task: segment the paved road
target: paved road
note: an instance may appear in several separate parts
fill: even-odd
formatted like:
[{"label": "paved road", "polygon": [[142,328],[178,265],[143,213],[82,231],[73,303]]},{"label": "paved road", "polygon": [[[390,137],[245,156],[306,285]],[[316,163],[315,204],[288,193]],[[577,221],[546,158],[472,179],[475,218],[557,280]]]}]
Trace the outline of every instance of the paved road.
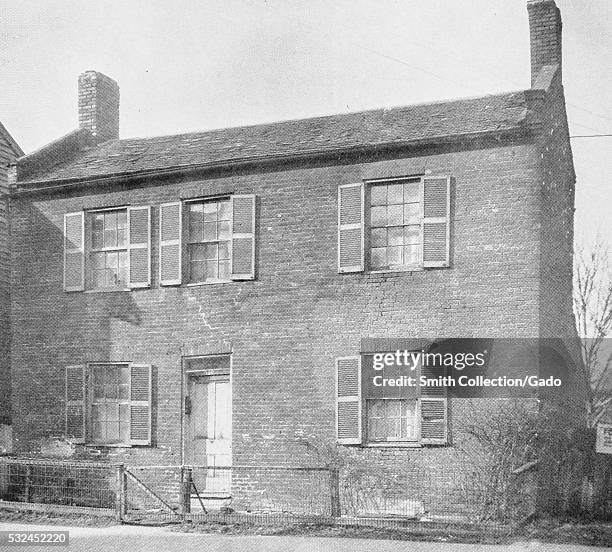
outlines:
[{"label": "paved road", "polygon": [[[99,552],[103,551],[122,552],[203,552],[396,552],[583,552],[609,551],[609,549],[584,546],[531,543],[517,543],[509,546],[495,545],[454,544],[340,538],[290,537],[264,536],[238,536],[173,532],[161,527],[123,526],[115,526],[103,528],[69,527],[42,525],[0,523],[0,531],[11,530],[68,530],[70,534],[70,543],[69,547],[57,546],[40,547],[30,546],[21,549],[30,552],[41,550],[60,552],[64,550],[84,552]],[[9,552],[21,548],[14,546],[4,548]]]}]

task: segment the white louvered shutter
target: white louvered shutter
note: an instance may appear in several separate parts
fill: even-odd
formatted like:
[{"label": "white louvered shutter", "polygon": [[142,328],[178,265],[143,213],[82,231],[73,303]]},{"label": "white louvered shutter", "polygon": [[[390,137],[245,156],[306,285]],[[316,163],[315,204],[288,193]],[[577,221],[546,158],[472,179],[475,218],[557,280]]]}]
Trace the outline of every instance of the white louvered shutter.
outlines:
[{"label": "white louvered shutter", "polygon": [[232,226],[231,249],[231,278],[234,280],[253,280],[255,277],[255,223],[256,201],[255,195],[234,195],[231,199]]},{"label": "white louvered shutter", "polygon": [[360,444],[362,439],[361,385],[361,359],[358,355],[353,357],[345,357],[336,359],[336,384],[337,418],[336,423],[338,444]]},{"label": "white louvered shutter", "polygon": [[339,185],[338,192],[338,273],[360,272],[364,270],[364,188],[362,183]]},{"label": "white louvered shutter", "polygon": [[[436,444],[440,445],[447,444],[448,440],[447,391],[446,386],[432,387],[421,387],[420,408],[421,421],[420,426],[421,444]],[[433,378],[444,377],[447,372],[446,367],[442,365],[440,366],[421,366],[420,373],[428,378]]]},{"label": "white louvered shutter", "polygon": [[151,283],[151,265],[150,242],[151,230],[150,226],[151,222],[151,211],[149,206],[128,207],[128,225],[129,237],[128,241],[129,261],[129,288],[143,288],[150,287]]},{"label": "white louvered shutter", "polygon": [[65,432],[66,438],[76,443],[84,443],[86,435],[85,424],[85,414],[86,410],[85,401],[85,382],[86,368],[84,364],[65,367]]},{"label": "white louvered shutter", "polygon": [[151,392],[152,370],[150,365],[146,365],[130,364],[130,444],[135,445],[151,445]]},{"label": "white louvered shutter", "polygon": [[443,177],[423,177],[423,264],[424,268],[448,267],[450,263],[450,187],[451,177],[441,176]]},{"label": "white louvered shutter", "polygon": [[182,247],[181,243],[182,233],[182,206],[181,202],[160,204],[159,213],[159,277],[160,285],[168,286],[171,285],[179,285],[181,282],[182,270]]},{"label": "white louvered shutter", "polygon": [[64,214],[64,291],[84,291],[84,285],[84,212],[77,212]]}]

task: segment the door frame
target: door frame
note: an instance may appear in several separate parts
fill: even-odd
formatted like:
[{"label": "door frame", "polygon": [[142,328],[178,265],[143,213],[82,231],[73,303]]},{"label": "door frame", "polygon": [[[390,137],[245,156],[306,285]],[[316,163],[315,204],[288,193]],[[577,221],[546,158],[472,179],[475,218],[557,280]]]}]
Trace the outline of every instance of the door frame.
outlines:
[{"label": "door frame", "polygon": [[[233,390],[233,354],[229,352],[227,353],[220,353],[183,356],[181,360],[181,383],[180,406],[181,428],[181,464],[185,465],[185,454],[187,430],[187,421],[185,413],[185,400],[188,391],[189,379],[190,375],[200,376],[229,375],[230,390],[229,389],[231,417],[232,436],[230,454],[230,464],[233,463],[233,433],[234,425]],[[220,357],[229,357],[229,374],[225,371],[221,372],[203,368],[189,368],[189,362],[193,360]]]}]

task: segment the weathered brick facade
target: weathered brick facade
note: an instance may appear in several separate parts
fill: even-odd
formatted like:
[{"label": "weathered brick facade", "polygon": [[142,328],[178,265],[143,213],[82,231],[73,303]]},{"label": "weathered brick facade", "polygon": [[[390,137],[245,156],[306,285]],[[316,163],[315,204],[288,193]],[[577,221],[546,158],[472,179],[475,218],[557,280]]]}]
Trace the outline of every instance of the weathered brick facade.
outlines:
[{"label": "weathered brick facade", "polygon": [[[529,114],[520,128],[461,136],[461,128],[452,139],[433,138],[391,147],[352,147],[338,153],[264,158],[246,165],[228,163],[182,174],[151,171],[145,178],[102,174],[89,186],[86,178],[68,181],[36,179],[16,185],[12,205],[12,245],[13,403],[16,447],[20,450],[37,449],[42,438],[64,434],[65,366],[94,362],[139,362],[153,365],[152,447],[85,447],[88,453],[139,463],[182,464],[183,359],[191,355],[232,354],[233,464],[275,465],[317,463],[303,442],[319,445],[335,442],[335,358],[359,354],[363,337],[572,337],[571,272],[574,179],[560,77],[548,58],[538,65],[538,87],[515,96]],[[403,272],[339,274],[337,264],[338,186],[366,180],[428,174],[452,175],[450,267]],[[256,194],[256,279],[209,285],[165,287],[159,286],[159,206],[170,201],[237,194]],[[152,205],[152,287],[124,292],[64,292],[63,287],[63,226],[65,213],[123,205]],[[442,488],[461,442],[462,401],[450,400],[449,423],[452,447],[352,447],[349,454],[354,461],[373,461],[399,473],[408,461],[432,471]]]},{"label": "weathered brick facade", "polygon": [[[8,425],[10,421],[10,341],[9,318],[10,305],[9,294],[10,267],[9,262],[9,235],[10,231],[8,213],[9,206],[8,193],[8,166],[14,163],[15,159],[24,154],[19,147],[0,122],[0,424]],[[0,448],[4,445],[0,436]]]}]

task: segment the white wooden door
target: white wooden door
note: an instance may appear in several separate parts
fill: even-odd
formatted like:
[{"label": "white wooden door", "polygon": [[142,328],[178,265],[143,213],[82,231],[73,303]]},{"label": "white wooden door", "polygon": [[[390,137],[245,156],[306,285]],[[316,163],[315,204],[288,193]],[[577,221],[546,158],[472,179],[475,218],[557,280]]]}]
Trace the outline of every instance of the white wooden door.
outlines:
[{"label": "white wooden door", "polygon": [[186,463],[196,466],[205,466],[206,470],[194,469],[194,481],[199,492],[214,494],[229,493],[231,485],[231,470],[214,468],[231,467],[231,388],[228,376],[210,376],[208,377],[190,377],[188,383],[188,395],[190,403],[190,411],[188,418],[185,447],[185,455]]}]

